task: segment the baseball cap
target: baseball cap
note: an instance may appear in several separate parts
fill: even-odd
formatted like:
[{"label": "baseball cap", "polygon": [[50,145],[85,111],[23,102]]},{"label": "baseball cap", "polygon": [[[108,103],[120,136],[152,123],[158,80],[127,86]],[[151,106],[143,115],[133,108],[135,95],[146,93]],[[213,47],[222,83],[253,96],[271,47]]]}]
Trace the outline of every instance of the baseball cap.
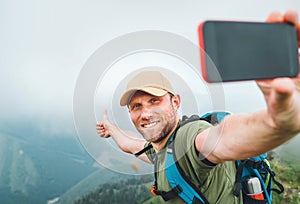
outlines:
[{"label": "baseball cap", "polygon": [[136,91],[142,91],[155,96],[162,96],[168,93],[175,95],[172,87],[169,81],[158,71],[143,71],[141,72],[135,76],[128,82],[126,90],[123,94],[120,100],[120,105],[123,106],[127,105],[130,101],[131,97],[135,94]]}]

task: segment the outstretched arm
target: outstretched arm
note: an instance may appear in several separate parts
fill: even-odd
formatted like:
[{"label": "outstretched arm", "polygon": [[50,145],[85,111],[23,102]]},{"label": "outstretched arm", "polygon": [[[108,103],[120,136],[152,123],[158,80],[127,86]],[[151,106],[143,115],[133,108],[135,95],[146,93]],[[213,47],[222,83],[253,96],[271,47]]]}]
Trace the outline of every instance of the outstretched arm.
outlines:
[{"label": "outstretched arm", "polygon": [[[249,158],[271,150],[284,143],[300,133],[300,75],[295,78],[278,78],[270,80],[266,80],[256,81],[263,94],[267,105],[267,109],[253,114],[237,114],[226,117],[223,122],[219,125],[206,130],[198,135],[195,142],[197,150],[203,154],[210,162],[219,163],[229,160],[233,160]],[[300,44],[300,26],[298,22],[297,12],[289,11],[283,15],[277,12],[272,13],[267,20],[269,22],[288,22],[293,23],[296,27],[298,35],[298,47]]]},{"label": "outstretched arm", "polygon": [[[123,151],[127,153],[133,154],[138,152],[142,149],[143,149],[146,142],[145,140],[141,138],[133,132],[123,130],[118,127],[110,122],[107,115],[107,111],[105,109],[103,112],[103,121],[101,122],[97,122],[96,125],[96,129],[99,136],[105,138],[112,137],[113,139],[120,148]],[[146,162],[151,163],[145,153],[141,155],[138,158]]]}]

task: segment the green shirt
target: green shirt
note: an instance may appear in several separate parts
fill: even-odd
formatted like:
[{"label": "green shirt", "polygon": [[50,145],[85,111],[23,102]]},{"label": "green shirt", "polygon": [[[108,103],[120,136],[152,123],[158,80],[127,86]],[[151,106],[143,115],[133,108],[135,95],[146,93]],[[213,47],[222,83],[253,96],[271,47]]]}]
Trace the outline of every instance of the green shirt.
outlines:
[{"label": "green shirt", "polygon": [[[234,204],[242,203],[242,196],[238,197],[234,197],[233,192],[236,170],[235,161],[229,161],[213,166],[207,165],[201,161],[195,147],[195,139],[198,134],[199,133],[211,126],[211,124],[201,120],[198,121],[190,122],[178,129],[175,140],[175,152],[180,166],[189,180],[195,184],[205,196],[209,203],[214,204],[220,203],[225,204],[229,203]],[[164,149],[157,153],[157,166],[158,170],[157,175],[158,190],[168,191],[171,190],[166,177],[165,168],[166,147]],[[182,199],[177,197],[165,203],[183,203],[184,203]],[[146,152],[146,153],[150,160],[153,160],[154,151],[153,149]],[[164,203],[162,198],[154,202]]]}]

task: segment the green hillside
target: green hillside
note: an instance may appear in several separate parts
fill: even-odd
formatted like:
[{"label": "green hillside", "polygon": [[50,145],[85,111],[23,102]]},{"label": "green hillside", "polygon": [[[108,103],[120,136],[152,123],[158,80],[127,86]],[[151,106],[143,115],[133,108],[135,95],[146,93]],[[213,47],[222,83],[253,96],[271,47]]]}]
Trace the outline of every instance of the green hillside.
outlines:
[{"label": "green hillside", "polygon": [[[115,204],[122,203],[157,203],[157,197],[153,197],[150,193],[149,188],[152,184],[152,177],[145,177],[137,178],[139,177],[117,182],[111,182],[98,186],[98,188],[92,192],[84,195],[79,199],[72,203],[77,204],[83,204],[106,203]],[[269,161],[271,162],[272,168],[276,174],[277,179],[283,184],[285,188],[285,192],[279,195],[273,192],[273,204],[300,204],[300,164],[292,162],[295,158],[293,156],[289,156],[278,154],[278,152],[273,152],[269,154]]]},{"label": "green hillside", "polygon": [[89,175],[71,188],[69,190],[59,197],[59,204],[69,204],[74,203],[75,200],[80,199],[81,195],[86,195],[92,192],[97,190],[101,185],[107,186],[108,184],[106,183],[115,183],[124,182],[124,180],[133,179],[131,178],[136,178],[135,176],[120,174],[107,169],[100,169],[96,171]]},{"label": "green hillside", "polygon": [[152,176],[143,176],[141,177],[137,177],[112,183],[108,183],[100,185],[96,190],[88,194],[83,196],[79,199],[74,202],[74,204],[97,204],[102,203],[117,204],[121,203],[128,204],[140,204],[148,200],[152,197],[147,184],[152,181]]},{"label": "green hillside", "polygon": [[[74,142],[75,140],[71,137],[59,140],[43,139],[49,145],[37,145],[32,143],[28,140],[21,139],[13,135],[9,135],[4,133],[0,133],[0,193],[1,203],[10,204],[15,204],[20,203],[24,204],[43,203],[47,203],[47,200],[52,199],[62,194],[82,179],[97,169],[92,166],[91,158],[87,157],[84,152],[81,152]],[[65,143],[68,148],[63,151],[60,150],[60,145]],[[77,154],[72,153],[77,148]]]},{"label": "green hillside", "polygon": [[272,152],[274,153],[270,155],[272,158],[271,163],[273,171],[275,172],[278,179],[283,185],[285,189],[284,193],[279,195],[275,193],[273,193],[274,203],[277,204],[299,204],[300,202],[300,164],[296,162],[295,164],[295,159],[298,160],[298,158],[292,157],[287,154],[278,154],[278,152]]}]

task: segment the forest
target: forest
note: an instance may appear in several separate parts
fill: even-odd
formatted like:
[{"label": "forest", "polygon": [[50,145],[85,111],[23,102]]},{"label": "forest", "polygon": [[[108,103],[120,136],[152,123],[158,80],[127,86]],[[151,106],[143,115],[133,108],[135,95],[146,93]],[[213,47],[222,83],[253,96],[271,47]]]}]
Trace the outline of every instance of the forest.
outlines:
[{"label": "forest", "polygon": [[148,200],[152,197],[147,184],[152,183],[152,176],[137,176],[139,177],[129,179],[114,183],[108,183],[101,185],[94,191],[88,194],[83,196],[73,204],[90,204],[111,203],[109,204],[118,203],[138,204],[143,203]]},{"label": "forest", "polygon": [[[81,197],[80,199],[76,200],[74,204],[93,204],[108,203],[112,204],[125,203],[131,204],[152,203],[157,203],[156,201],[157,197],[153,197],[150,192],[149,188],[153,183],[153,176],[145,175],[147,176],[138,176],[127,180],[123,180],[117,183],[108,183],[101,185],[94,191]],[[291,158],[280,158],[276,152],[272,152],[267,156],[272,168],[276,175],[277,180],[283,184],[285,189],[284,193],[280,194],[273,193],[273,204],[300,204],[300,163],[294,163]]]}]

